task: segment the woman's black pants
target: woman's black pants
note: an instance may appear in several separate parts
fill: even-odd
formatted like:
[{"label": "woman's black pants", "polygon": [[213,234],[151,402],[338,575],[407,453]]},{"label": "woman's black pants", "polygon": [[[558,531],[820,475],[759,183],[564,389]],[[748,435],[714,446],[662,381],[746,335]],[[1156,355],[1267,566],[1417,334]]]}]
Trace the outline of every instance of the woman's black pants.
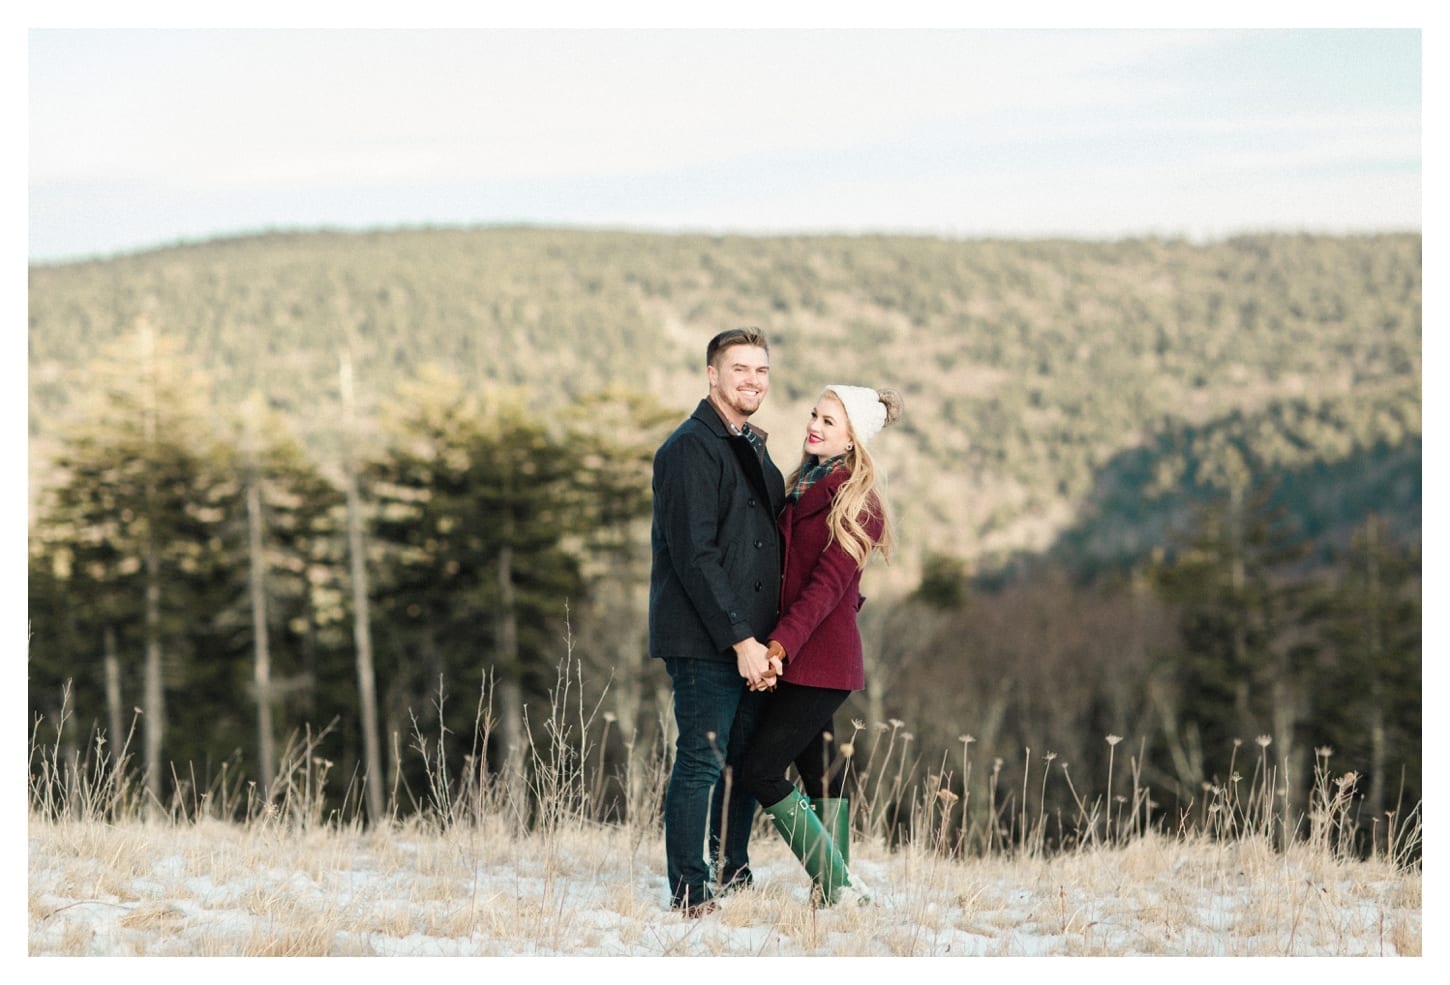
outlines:
[{"label": "woman's black pants", "polygon": [[801,778],[807,796],[816,798],[841,796],[842,770],[828,778],[828,768],[835,754],[835,744],[832,737],[832,717],[850,695],[849,691],[795,685],[782,681],[768,698],[758,720],[743,760],[737,770],[737,782],[763,806],[776,804],[791,794],[795,787],[786,777],[787,769],[794,763]]}]

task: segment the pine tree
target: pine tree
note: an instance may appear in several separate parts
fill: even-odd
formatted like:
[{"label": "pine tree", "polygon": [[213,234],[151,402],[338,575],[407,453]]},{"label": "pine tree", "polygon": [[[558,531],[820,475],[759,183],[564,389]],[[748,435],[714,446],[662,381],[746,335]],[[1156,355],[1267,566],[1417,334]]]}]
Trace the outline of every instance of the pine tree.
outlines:
[{"label": "pine tree", "polygon": [[[625,747],[632,749],[650,720],[644,713],[647,699],[653,699],[658,710],[668,710],[668,683],[648,654],[647,628],[652,466],[654,452],[678,421],[678,414],[644,393],[617,386],[587,395],[565,408],[570,459],[575,463],[571,513],[577,530],[587,597],[570,614],[579,620],[576,651],[598,671],[594,679],[610,681],[611,706]],[[644,798],[644,771],[630,772],[631,789],[625,791],[625,806],[639,806]]]},{"label": "pine tree", "polygon": [[362,735],[365,795],[370,818],[376,823],[382,819],[382,766],[375,662],[372,641],[372,618],[369,588],[369,566],[362,501],[359,486],[359,462],[352,364],[351,356],[345,352],[340,358],[339,378],[344,420],[343,480],[345,495],[348,566],[352,600],[354,647],[360,730]]},{"label": "pine tree", "polygon": [[[51,597],[33,598],[32,687],[53,687],[58,679],[77,679],[76,701],[80,721],[101,720],[100,703],[112,706],[104,717],[114,734],[119,724],[114,692],[107,699],[96,693],[100,680],[111,693],[117,685],[140,707],[144,777],[152,811],[165,805],[168,692],[187,686],[196,676],[195,649],[208,630],[206,614],[215,611],[222,563],[218,532],[235,488],[218,464],[216,442],[205,423],[205,379],[180,352],[179,344],[142,323],[137,332],[106,351],[88,370],[90,399],[68,432],[54,463],[57,479],[45,493],[31,541],[33,565],[49,575],[38,587]],[[206,759],[185,730],[173,744],[174,760]],[[49,700],[32,692],[32,704]]]},{"label": "pine tree", "polygon": [[[256,776],[265,795],[270,793],[278,761],[277,742],[285,733],[313,724],[320,713],[338,711],[355,718],[356,694],[335,694],[330,682],[339,676],[345,634],[341,492],[320,473],[283,417],[256,391],[236,409],[232,446],[242,502],[231,508],[225,536],[234,558],[229,569],[233,600],[217,617],[237,668],[250,664],[251,672],[245,685],[256,706]],[[243,646],[251,652],[250,662],[242,654]]]},{"label": "pine tree", "polygon": [[[561,442],[527,412],[520,394],[500,394],[486,402],[465,391],[455,377],[431,370],[402,387],[391,409],[393,443],[368,469],[367,478],[376,509],[374,530],[385,559],[375,592],[393,656],[389,716],[398,729],[413,721],[428,722],[441,683],[445,689],[467,682],[493,683],[499,718],[498,745],[491,758],[517,793],[523,780],[525,737],[523,710],[525,693],[544,695],[561,656],[564,609],[579,590],[578,564],[564,546],[576,520],[568,507],[576,468]],[[454,701],[455,715],[438,722],[443,735],[470,736],[452,751],[463,756],[489,752],[477,749],[473,729],[474,703]]]},{"label": "pine tree", "polygon": [[1364,782],[1360,790],[1369,817],[1378,822],[1391,810],[1407,811],[1419,802],[1421,787],[1422,670],[1421,665],[1421,564],[1419,548],[1395,541],[1386,517],[1368,514],[1348,547],[1342,572],[1328,591],[1322,611],[1323,632],[1329,657],[1319,692],[1318,739],[1335,753],[1333,760],[1342,770],[1356,772]]},{"label": "pine tree", "polygon": [[1153,570],[1154,581],[1163,598],[1176,607],[1183,650],[1166,658],[1165,677],[1173,683],[1164,708],[1165,736],[1189,774],[1178,778],[1190,791],[1213,775],[1224,781],[1227,772],[1206,765],[1215,755],[1224,766],[1235,743],[1268,735],[1278,762],[1307,770],[1307,749],[1301,749],[1300,725],[1307,716],[1313,648],[1299,630],[1306,603],[1298,565],[1308,549],[1281,507],[1272,506],[1272,486],[1232,483],[1224,497],[1199,509],[1192,527],[1171,555]]}]

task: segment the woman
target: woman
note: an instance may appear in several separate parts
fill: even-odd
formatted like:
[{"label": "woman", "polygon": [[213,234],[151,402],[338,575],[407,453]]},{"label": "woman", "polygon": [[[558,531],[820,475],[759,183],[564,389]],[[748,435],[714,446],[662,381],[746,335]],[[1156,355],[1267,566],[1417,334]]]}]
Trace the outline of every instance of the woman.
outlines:
[{"label": "woman", "polygon": [[[826,782],[832,718],[851,692],[865,688],[861,640],[855,616],[864,600],[859,591],[862,571],[873,550],[889,556],[892,539],[880,476],[868,448],[871,438],[900,417],[903,401],[896,390],[834,385],[824,389],[811,413],[800,465],[788,481],[787,503],[779,521],[785,558],[780,618],[770,637],[771,650],[785,665],[739,769],[740,785],[757,800],[809,873],[824,905],[832,905],[845,895],[866,896],[847,874],[849,815],[837,781]],[[803,794],[785,776],[793,761],[806,788]]]}]

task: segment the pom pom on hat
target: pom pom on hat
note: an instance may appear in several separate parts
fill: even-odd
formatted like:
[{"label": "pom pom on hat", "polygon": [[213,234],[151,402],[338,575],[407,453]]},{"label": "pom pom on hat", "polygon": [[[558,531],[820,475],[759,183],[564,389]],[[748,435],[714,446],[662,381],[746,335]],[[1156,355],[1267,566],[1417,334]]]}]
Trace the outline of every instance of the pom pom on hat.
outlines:
[{"label": "pom pom on hat", "polygon": [[824,388],[839,399],[845,410],[856,438],[863,443],[867,442],[884,428],[888,422],[888,409],[877,390],[868,387],[832,384]]}]

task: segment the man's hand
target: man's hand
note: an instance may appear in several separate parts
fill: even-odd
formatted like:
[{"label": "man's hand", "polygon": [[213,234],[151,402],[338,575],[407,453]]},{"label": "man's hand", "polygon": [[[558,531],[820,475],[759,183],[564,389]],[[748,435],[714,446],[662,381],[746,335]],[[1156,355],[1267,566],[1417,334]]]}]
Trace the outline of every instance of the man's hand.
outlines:
[{"label": "man's hand", "polygon": [[783,671],[786,654],[783,645],[772,639],[767,646],[767,658],[768,664],[759,684],[750,686],[750,690],[775,690],[777,683],[777,679]]},{"label": "man's hand", "polygon": [[751,690],[758,690],[768,673],[773,679],[772,667],[766,646],[752,637],[737,642],[733,648],[737,657],[737,667],[741,676],[745,679]]}]

